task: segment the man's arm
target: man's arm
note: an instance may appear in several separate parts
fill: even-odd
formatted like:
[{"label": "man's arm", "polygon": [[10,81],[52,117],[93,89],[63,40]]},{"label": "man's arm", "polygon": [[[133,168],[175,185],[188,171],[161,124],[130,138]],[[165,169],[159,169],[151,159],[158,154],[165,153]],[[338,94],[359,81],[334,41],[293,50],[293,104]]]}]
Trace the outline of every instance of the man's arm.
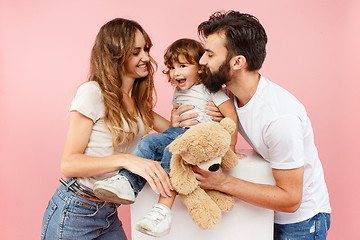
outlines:
[{"label": "man's arm", "polygon": [[231,138],[231,148],[235,153],[235,146],[237,142],[238,128],[238,119],[237,114],[233,105],[230,99],[217,106],[223,116],[229,118],[233,120],[236,126],[235,131],[232,135]]},{"label": "man's arm", "polygon": [[220,170],[214,173],[200,171],[196,168],[193,169],[201,174],[196,176],[200,182],[200,186],[206,189],[215,189],[232,195],[242,200],[252,204],[278,211],[289,212],[293,212],[298,209],[302,201],[304,166],[304,152],[302,130],[301,120],[296,116],[290,115],[286,115],[271,122],[266,128],[263,133],[263,138],[267,147],[267,154],[272,167],[273,176],[276,182],[276,186],[248,182],[231,176],[226,174]]},{"label": "man's arm", "polygon": [[223,172],[221,169],[215,172],[210,172],[204,171],[197,167],[193,167],[196,173],[196,177],[199,182],[199,186],[205,189],[213,189],[232,195],[237,198],[251,204],[266,208],[284,212],[294,212],[299,208],[302,201],[303,181],[304,168],[302,167],[294,169],[284,170],[273,169],[273,175],[276,182],[275,186],[270,185],[253,183],[233,177]]}]

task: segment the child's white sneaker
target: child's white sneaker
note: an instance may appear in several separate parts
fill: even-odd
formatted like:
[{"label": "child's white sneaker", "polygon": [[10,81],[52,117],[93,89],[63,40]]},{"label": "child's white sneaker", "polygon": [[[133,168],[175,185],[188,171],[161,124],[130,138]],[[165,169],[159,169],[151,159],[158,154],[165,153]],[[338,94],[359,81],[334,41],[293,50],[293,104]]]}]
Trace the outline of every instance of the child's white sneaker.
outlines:
[{"label": "child's white sneaker", "polygon": [[113,177],[95,182],[93,188],[95,195],[100,199],[108,202],[128,205],[134,203],[135,199],[135,195],[130,183],[128,179],[121,175],[114,175]]},{"label": "child's white sneaker", "polygon": [[154,205],[150,212],[137,222],[136,226],[136,230],[137,230],[145,234],[156,237],[161,237],[169,233],[170,232],[171,222],[171,210],[166,206],[160,203]]}]

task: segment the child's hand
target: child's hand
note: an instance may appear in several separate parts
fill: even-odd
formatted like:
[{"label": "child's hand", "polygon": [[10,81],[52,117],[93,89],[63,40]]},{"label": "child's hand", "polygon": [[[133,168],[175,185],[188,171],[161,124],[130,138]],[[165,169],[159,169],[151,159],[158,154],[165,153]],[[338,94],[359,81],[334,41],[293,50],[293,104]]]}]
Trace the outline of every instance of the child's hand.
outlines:
[{"label": "child's hand", "polygon": [[247,157],[247,155],[246,154],[242,154],[242,153],[235,152],[235,153],[239,159],[242,159]]}]

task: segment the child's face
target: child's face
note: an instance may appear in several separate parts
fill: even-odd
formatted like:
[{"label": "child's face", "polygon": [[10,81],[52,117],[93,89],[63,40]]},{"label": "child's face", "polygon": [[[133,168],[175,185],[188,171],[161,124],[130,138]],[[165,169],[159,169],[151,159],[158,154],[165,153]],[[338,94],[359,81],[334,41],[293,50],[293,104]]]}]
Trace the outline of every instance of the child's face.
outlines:
[{"label": "child's face", "polygon": [[179,55],[178,60],[178,62],[174,62],[172,66],[169,69],[169,71],[171,82],[175,83],[178,89],[184,90],[188,89],[199,82],[199,75],[200,65],[196,64],[189,63],[183,55]]}]

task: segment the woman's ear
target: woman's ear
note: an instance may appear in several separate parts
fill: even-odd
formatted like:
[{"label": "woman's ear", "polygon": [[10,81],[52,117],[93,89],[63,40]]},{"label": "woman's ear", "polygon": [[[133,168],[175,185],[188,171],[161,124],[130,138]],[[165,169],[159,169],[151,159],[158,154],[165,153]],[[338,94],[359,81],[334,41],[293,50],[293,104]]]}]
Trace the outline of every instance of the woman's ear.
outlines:
[{"label": "woman's ear", "polygon": [[239,70],[244,68],[247,60],[246,59],[243,55],[236,55],[238,56],[234,56],[231,60],[231,66],[233,70]]}]

